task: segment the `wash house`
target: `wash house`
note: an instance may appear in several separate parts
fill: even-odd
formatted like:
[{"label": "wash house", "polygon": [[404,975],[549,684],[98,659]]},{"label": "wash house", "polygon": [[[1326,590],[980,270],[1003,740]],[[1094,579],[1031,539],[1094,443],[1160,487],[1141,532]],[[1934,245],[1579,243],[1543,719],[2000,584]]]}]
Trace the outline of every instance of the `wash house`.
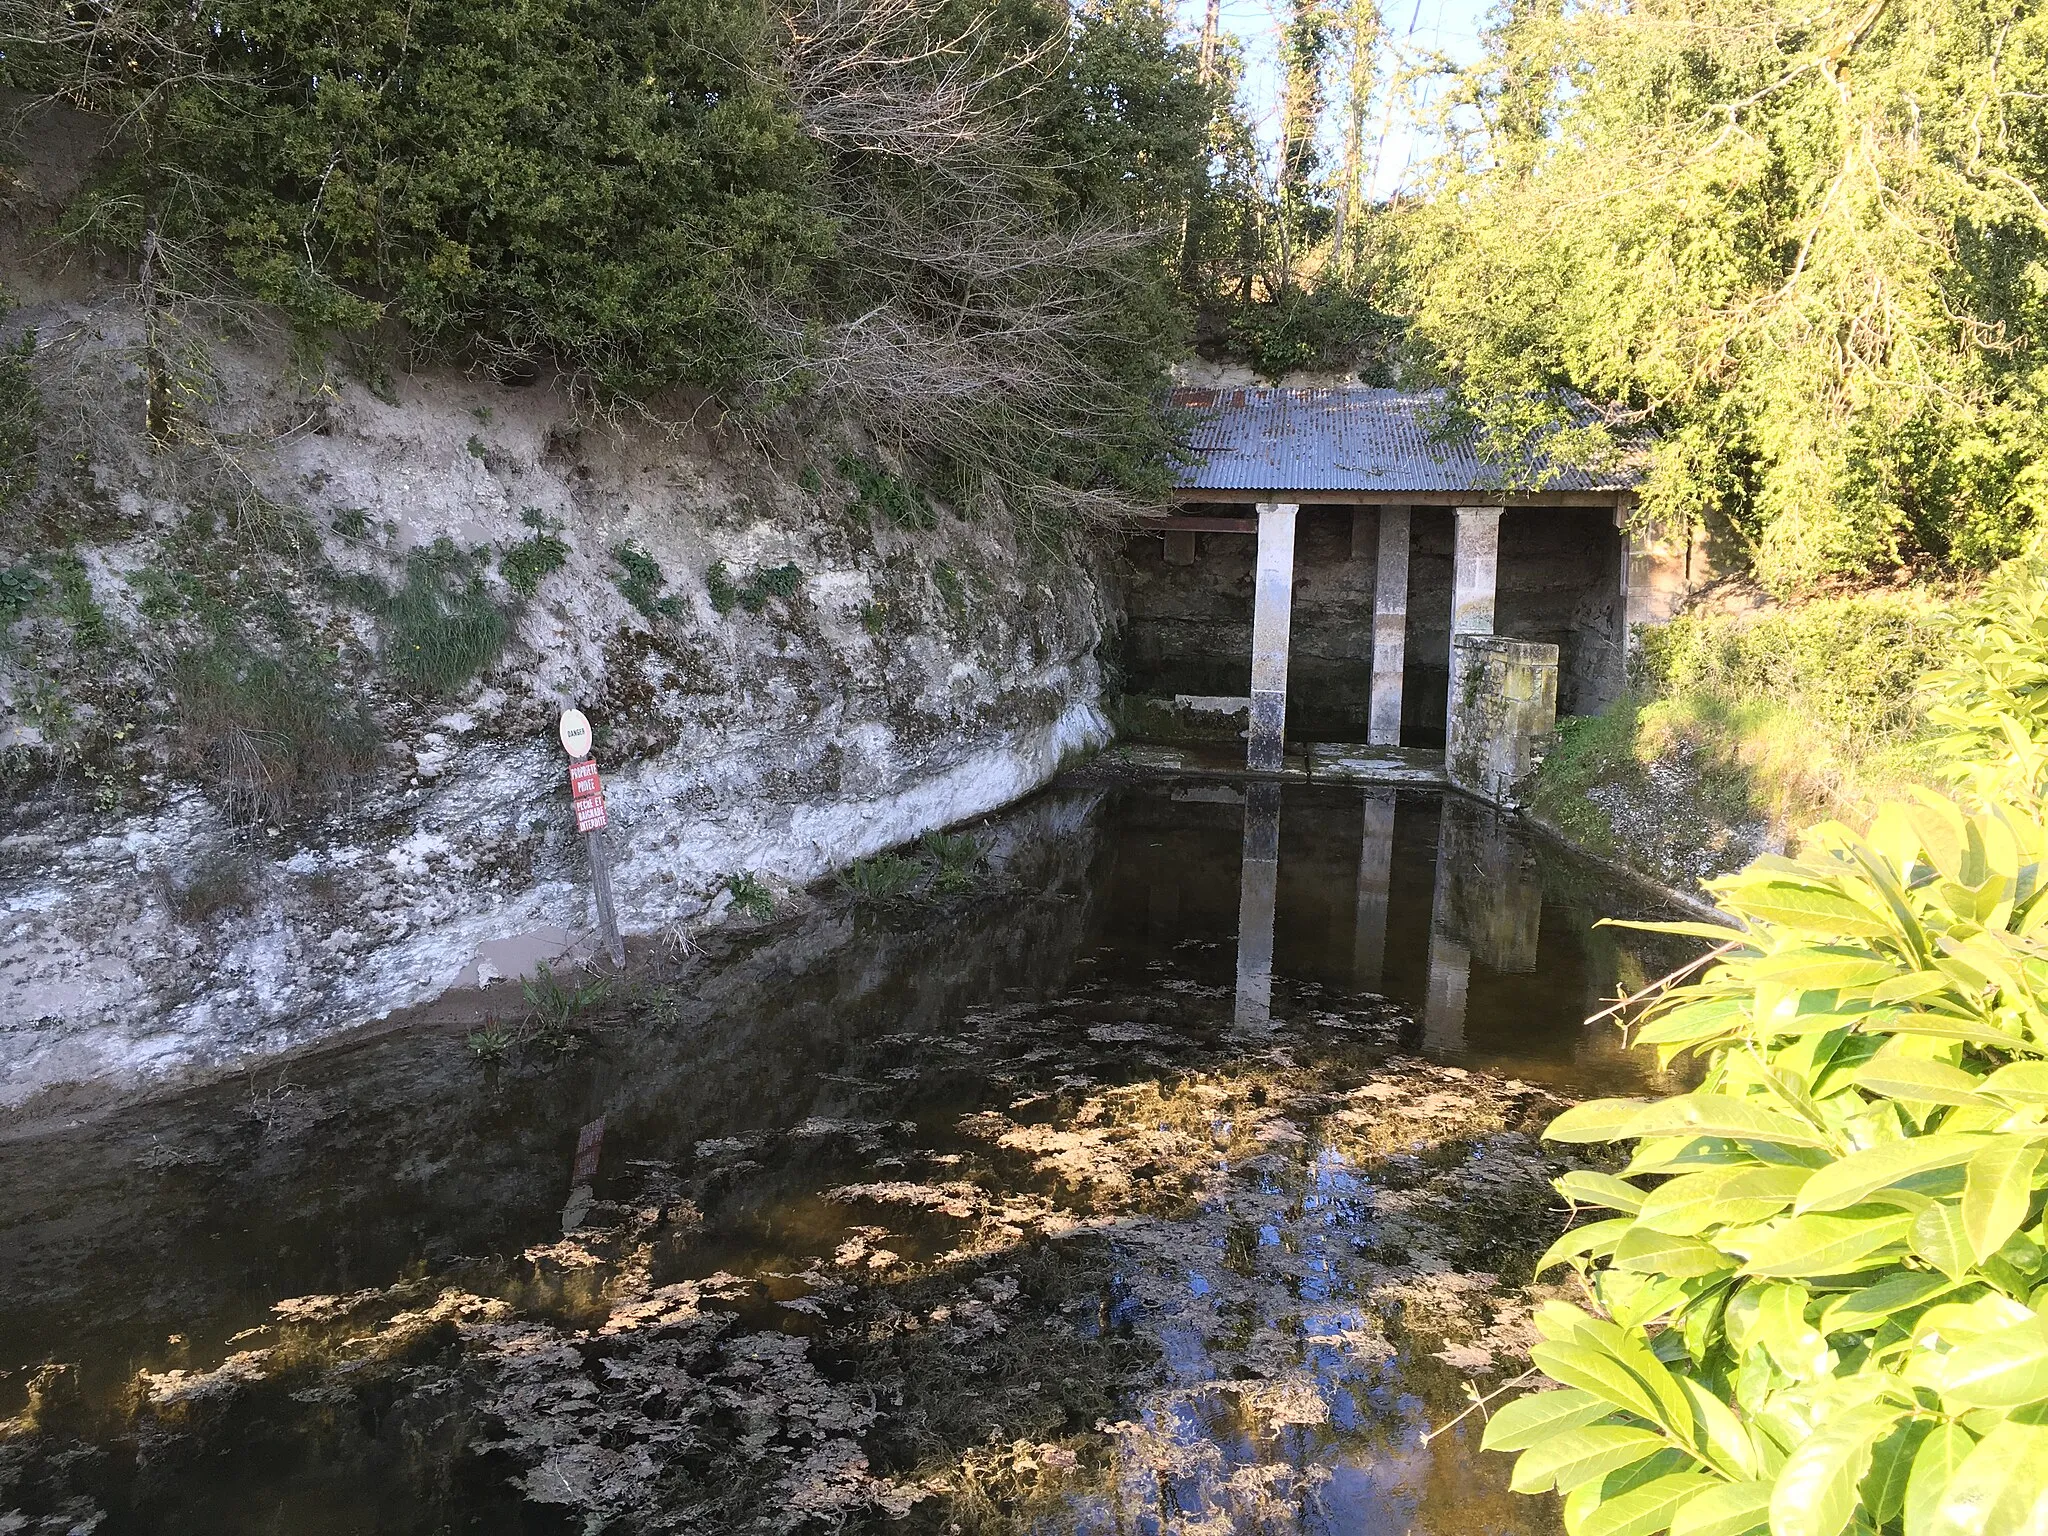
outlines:
[{"label": "wash house", "polygon": [[1503,492],[1512,479],[1465,442],[1432,433],[1433,394],[1364,388],[1179,390],[1175,397],[1196,423],[1173,507],[1131,540],[1125,690],[1179,710],[1248,719],[1248,766],[1269,772],[1283,765],[1283,741],[1366,743],[1379,748],[1444,746],[1458,636],[1500,636],[1533,665],[1553,667],[1557,713],[1593,713],[1622,691],[1630,625],[1657,616],[1689,575],[1689,556],[1628,535],[1634,475],[1563,468],[1547,474],[1542,491]]}]

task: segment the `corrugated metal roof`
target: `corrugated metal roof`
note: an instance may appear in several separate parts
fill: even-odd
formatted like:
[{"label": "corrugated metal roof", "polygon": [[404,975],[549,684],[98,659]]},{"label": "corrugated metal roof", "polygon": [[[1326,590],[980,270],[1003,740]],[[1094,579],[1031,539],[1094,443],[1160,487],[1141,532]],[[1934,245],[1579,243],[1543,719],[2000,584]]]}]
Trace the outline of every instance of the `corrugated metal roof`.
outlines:
[{"label": "corrugated metal roof", "polygon": [[1531,461],[1511,475],[1501,463],[1483,459],[1470,438],[1446,440],[1431,434],[1442,405],[1442,393],[1352,387],[1303,389],[1266,388],[1180,389],[1173,392],[1173,403],[1196,418],[1178,483],[1183,490],[1355,491],[1362,493],[1497,491],[1510,481],[1548,491],[1612,492],[1631,488],[1640,477],[1632,467],[1598,472]]}]

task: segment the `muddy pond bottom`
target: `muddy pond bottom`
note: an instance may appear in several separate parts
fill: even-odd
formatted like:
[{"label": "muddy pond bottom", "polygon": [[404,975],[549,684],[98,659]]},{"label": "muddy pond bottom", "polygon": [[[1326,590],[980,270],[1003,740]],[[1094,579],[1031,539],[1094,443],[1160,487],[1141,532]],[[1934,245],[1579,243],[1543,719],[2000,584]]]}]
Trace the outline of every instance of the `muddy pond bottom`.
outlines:
[{"label": "muddy pond bottom", "polygon": [[547,1532],[1556,1533],[1555,1503],[1507,1492],[1509,1458],[1480,1452],[1468,1395],[1512,1380],[1530,1340],[1531,1262],[1564,1223],[1548,1181],[1569,1164],[1535,1136],[1572,1096],[1668,1086],[1588,1013],[1686,955],[1669,941],[1591,926],[1601,915],[1651,915],[1640,897],[1459,798],[1319,787],[1070,780],[863,885],[822,891],[697,953],[650,953],[600,998],[554,996],[492,1041],[421,1029],[297,1059],[62,1131],[0,1144],[0,1533],[336,1533]]}]

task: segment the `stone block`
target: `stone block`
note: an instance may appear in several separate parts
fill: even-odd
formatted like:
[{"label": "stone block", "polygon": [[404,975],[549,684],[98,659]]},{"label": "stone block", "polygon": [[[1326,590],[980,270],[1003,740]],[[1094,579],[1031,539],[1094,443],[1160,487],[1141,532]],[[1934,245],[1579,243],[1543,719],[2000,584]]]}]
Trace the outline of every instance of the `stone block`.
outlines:
[{"label": "stone block", "polygon": [[1556,645],[1521,641],[1493,635],[1456,635],[1454,642],[1454,680],[1444,766],[1451,783],[1494,804],[1510,808],[1518,806],[1526,781],[1540,764],[1555,732],[1559,651]]}]

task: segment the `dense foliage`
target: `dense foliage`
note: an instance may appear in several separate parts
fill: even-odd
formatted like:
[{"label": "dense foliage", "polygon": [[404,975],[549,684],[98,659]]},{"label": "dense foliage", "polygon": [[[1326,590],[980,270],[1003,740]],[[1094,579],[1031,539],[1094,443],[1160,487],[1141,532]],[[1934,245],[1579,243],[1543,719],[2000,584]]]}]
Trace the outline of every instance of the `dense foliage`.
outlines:
[{"label": "dense foliage", "polygon": [[[1570,391],[1617,407],[1617,424],[1658,430],[1645,511],[1682,520],[1724,520],[1750,543],[1760,575],[1779,588],[1920,553],[1983,564],[2012,553],[2048,506],[2043,380],[2048,378],[2048,218],[2038,190],[2048,172],[2048,16],[2021,0],[1861,0],[1817,6],[1699,0],[1514,4],[1463,94],[1459,149],[1409,231],[1416,328],[1440,367],[1480,415],[1510,439],[1561,419]],[[1577,445],[1587,454],[1614,447],[1620,433]]]},{"label": "dense foliage", "polygon": [[149,320],[150,425],[160,438],[177,437],[177,362],[185,315],[252,298],[289,319],[304,344],[473,357],[513,373],[558,361],[608,400],[694,385],[760,411],[825,396],[950,481],[965,499],[1156,488],[1169,442],[1152,404],[1183,323],[1174,296],[1179,234],[1215,96],[1157,8],[1128,0],[957,6],[943,0],[547,1],[141,0],[115,7],[0,0],[0,84],[62,96],[119,124],[99,173],[62,219],[69,235],[127,260]]},{"label": "dense foliage", "polygon": [[1699,1052],[1706,1070],[1694,1091],[1661,1101],[1601,1100],[1568,1111],[1547,1132],[1557,1141],[1635,1143],[1618,1176],[1585,1170],[1559,1181],[1568,1199],[1620,1213],[1572,1229],[1545,1259],[1579,1268],[1589,1306],[1553,1301],[1539,1312],[1534,1365],[1565,1388],[1522,1399],[1492,1419],[1487,1444],[1518,1451],[1517,1488],[1559,1488],[1573,1535],[1814,1536],[1901,1531],[1910,1536],[1999,1536],[2048,1523],[2048,1258],[2048,940],[2048,829],[2042,816],[2048,784],[2048,563],[2035,556],[2008,573],[1968,627],[1974,660],[1935,677],[1959,793],[1919,792],[1882,807],[1865,834],[1834,822],[1813,830],[1799,859],[1768,857],[1710,887],[1728,925],[1666,924],[1716,941],[1700,972],[1650,995],[1631,1020],[1637,1039],[1666,1058]]}]

